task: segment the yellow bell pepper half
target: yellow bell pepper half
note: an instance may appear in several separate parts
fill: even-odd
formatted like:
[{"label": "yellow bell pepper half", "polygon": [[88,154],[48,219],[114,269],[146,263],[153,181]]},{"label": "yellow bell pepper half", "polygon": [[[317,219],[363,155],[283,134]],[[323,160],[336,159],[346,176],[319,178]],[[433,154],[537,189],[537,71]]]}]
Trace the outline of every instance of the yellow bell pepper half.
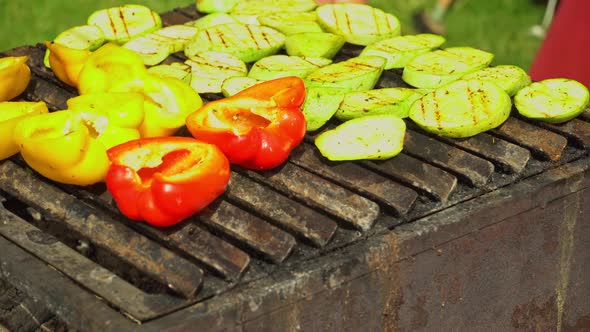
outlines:
[{"label": "yellow bell pepper half", "polygon": [[91,51],[75,49],[53,42],[46,41],[45,44],[50,51],[48,59],[51,68],[58,79],[71,86],[77,88],[79,76],[81,70],[85,63],[92,53]]},{"label": "yellow bell pepper half", "polygon": [[[45,177],[57,182],[76,185],[89,185],[103,181],[110,163],[106,154],[106,150],[114,146],[140,137],[138,128],[143,120],[143,97],[139,103],[136,94],[113,94],[98,94],[85,96],[79,100],[68,101],[72,109],[43,114],[25,118],[18,123],[14,131],[14,139],[20,150],[22,156],[29,166]],[[119,103],[126,105],[123,107],[108,107]]]},{"label": "yellow bell pepper half", "polygon": [[26,117],[49,112],[45,102],[28,102],[22,101],[16,102],[6,101],[4,102],[0,102],[0,160],[5,159],[19,152],[18,147],[13,138],[14,129],[19,121]]},{"label": "yellow bell pepper half", "polygon": [[28,56],[12,56],[0,58],[0,102],[10,100],[18,96],[25,90],[29,83],[31,78],[31,72],[29,67],[26,63]]},{"label": "yellow bell pepper half", "polygon": [[152,75],[145,78],[144,91],[146,97],[145,110],[145,118],[140,128],[141,137],[152,137],[169,136],[175,134],[184,124],[188,115],[202,106],[202,100],[198,93],[187,84],[179,79],[168,77],[159,77]]}]

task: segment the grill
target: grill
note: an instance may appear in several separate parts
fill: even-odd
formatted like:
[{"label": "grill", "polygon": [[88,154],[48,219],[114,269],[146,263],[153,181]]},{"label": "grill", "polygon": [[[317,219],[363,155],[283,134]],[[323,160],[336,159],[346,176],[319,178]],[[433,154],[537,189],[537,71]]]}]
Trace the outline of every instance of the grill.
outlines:
[{"label": "grill", "polygon": [[[590,319],[589,255],[587,249],[590,227],[582,222],[589,219],[590,110],[564,125],[537,124],[515,116],[491,132],[460,140],[429,136],[410,124],[402,154],[386,161],[328,162],[319,155],[310,135],[281,168],[260,173],[234,167],[227,192],[203,212],[171,228],[158,229],[122,218],[103,184],[83,188],[53,183],[30,171],[18,155],[0,163],[0,262],[1,279],[46,310],[37,323],[47,327],[61,324],[82,330],[223,330],[373,330],[469,327],[475,321],[485,326],[525,329],[535,327],[588,327]],[[51,109],[64,109],[66,100],[77,92],[59,81],[42,63],[45,48],[42,44],[11,49],[1,55],[28,55],[33,77],[24,99],[45,101]],[[200,17],[192,6],[161,14],[166,25],[177,24]],[[403,86],[399,71],[385,71],[377,87]],[[335,60],[356,56],[361,49],[347,44]],[[167,61],[183,61],[182,55],[174,54]],[[205,99],[217,99],[218,95],[206,95]]]}]

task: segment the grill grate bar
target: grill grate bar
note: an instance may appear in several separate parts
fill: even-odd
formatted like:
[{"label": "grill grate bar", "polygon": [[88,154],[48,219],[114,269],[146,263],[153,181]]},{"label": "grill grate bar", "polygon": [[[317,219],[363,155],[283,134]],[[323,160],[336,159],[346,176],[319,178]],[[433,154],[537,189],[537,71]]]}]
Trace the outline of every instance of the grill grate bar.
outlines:
[{"label": "grill grate bar", "polygon": [[432,162],[436,165],[442,168],[447,169],[465,178],[474,186],[481,186],[486,184],[494,171],[494,165],[488,161],[451,146],[419,133],[411,130],[407,130],[404,143],[404,151],[416,157],[426,159]]},{"label": "grill grate bar", "polygon": [[296,243],[293,236],[255,216],[225,201],[219,201],[211,204],[198,215],[199,219],[205,224],[223,233],[244,243],[251,248],[260,253],[275,263],[280,263],[289,255]]},{"label": "grill grate bar", "polygon": [[292,154],[290,160],[295,164],[321,176],[326,177],[354,191],[367,195],[394,210],[401,215],[406,214],[412,207],[418,196],[417,192],[395,182],[391,181],[380,175],[358,165],[350,162],[340,162],[328,163],[324,161],[318,151],[308,144],[304,143],[295,149]]},{"label": "grill grate bar", "polygon": [[363,161],[362,164],[370,168],[378,171],[388,176],[403,182],[429,194],[441,201],[447,201],[449,197],[455,190],[457,186],[457,178],[453,175],[441,169],[421,161],[405,154],[401,153],[394,158],[382,161]]},{"label": "grill grate bar", "polygon": [[10,213],[4,209],[0,209],[0,234],[28,251],[66,275],[102,297],[119,308],[125,311],[135,319],[143,321],[184,306],[186,302],[178,298],[163,294],[147,294],[111,272],[93,262],[59,241],[54,237]]},{"label": "grill grate bar", "polygon": [[32,176],[24,169],[9,160],[5,160],[0,166],[0,185],[19,199],[57,220],[73,231],[89,239],[95,245],[107,251],[112,253],[120,259],[133,265],[139,270],[185,297],[194,297],[204,277],[201,269],[152,241],[130,230],[119,221],[114,220],[103,212],[93,209],[55,187]]},{"label": "grill grate bar", "polygon": [[290,199],[285,196],[275,192],[260,184],[237,173],[233,172],[230,182],[226,190],[226,194],[229,199],[244,205],[292,232],[308,240],[317,247],[323,247],[328,243],[334,234],[337,228],[337,223],[326,216],[298,202]]},{"label": "grill grate bar", "polygon": [[491,135],[483,133],[477,135],[466,139],[454,139],[442,137],[437,138],[447,143],[455,145],[474,153],[499,164],[511,173],[520,173],[526,166],[532,154],[526,149]]},{"label": "grill grate bar", "polygon": [[577,144],[586,149],[590,148],[590,123],[577,119],[573,119],[563,124],[543,124],[543,126],[569,138],[573,140]]},{"label": "grill grate bar", "polygon": [[511,117],[499,127],[492,131],[502,137],[532,150],[532,152],[545,158],[555,161],[560,159],[567,144],[567,139],[560,135],[518,119]]},{"label": "grill grate bar", "polygon": [[363,231],[370,229],[375,222],[379,214],[380,209],[378,204],[322,178],[308,172],[297,166],[290,163],[286,163],[278,169],[265,172],[243,171],[250,177],[268,184],[287,194],[291,194],[295,196],[309,204],[314,205],[350,224],[352,226]]},{"label": "grill grate bar", "polygon": [[160,15],[162,22],[162,26],[167,26],[183,24],[188,21],[192,19],[191,18],[186,16],[183,12],[174,10],[173,11],[169,11]]}]

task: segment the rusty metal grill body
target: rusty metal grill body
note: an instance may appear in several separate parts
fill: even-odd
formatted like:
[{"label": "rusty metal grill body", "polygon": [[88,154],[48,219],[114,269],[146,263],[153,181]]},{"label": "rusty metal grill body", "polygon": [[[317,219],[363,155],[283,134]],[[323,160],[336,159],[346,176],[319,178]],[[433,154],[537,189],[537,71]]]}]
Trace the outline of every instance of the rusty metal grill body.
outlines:
[{"label": "rusty metal grill body", "polygon": [[[275,170],[260,173],[235,167],[226,193],[198,216],[169,229],[157,229],[122,218],[103,184],[85,188],[52,183],[31,172],[18,156],[0,163],[0,255],[0,276],[42,304],[68,325],[83,330],[256,330],[369,330],[464,329],[475,326],[482,329],[587,328],[590,320],[589,181],[590,110],[564,125],[541,125],[514,116],[494,131],[463,140],[434,138],[410,125],[402,154],[387,161],[329,162],[319,155],[310,138],[295,150],[287,163]],[[19,47],[2,55],[29,54],[34,77],[24,96],[27,100],[44,100],[53,110],[65,108],[65,102],[77,92],[58,81],[42,63],[44,48],[40,45]],[[192,6],[161,15],[167,26],[196,19],[199,15]],[[377,86],[381,87],[401,86],[400,72],[386,71]],[[348,44],[337,57],[341,59],[356,55],[360,50]],[[184,61],[178,53],[166,61]]]}]

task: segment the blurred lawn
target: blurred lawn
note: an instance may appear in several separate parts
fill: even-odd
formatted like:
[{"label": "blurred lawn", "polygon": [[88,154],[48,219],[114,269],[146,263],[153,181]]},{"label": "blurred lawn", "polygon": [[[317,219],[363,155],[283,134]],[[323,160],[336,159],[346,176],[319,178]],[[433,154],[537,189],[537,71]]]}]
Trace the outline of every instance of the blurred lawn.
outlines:
[{"label": "blurred lawn", "polygon": [[[494,64],[515,64],[527,70],[540,44],[541,40],[532,36],[529,32],[532,26],[541,22],[545,6],[536,4],[534,0],[456,0],[446,19],[447,27],[447,42],[444,46],[470,46],[480,48],[495,54]],[[60,32],[71,26],[84,24],[87,18],[93,11],[127,3],[143,4],[161,13],[177,7],[195,4],[195,0],[139,0],[133,1],[101,0],[28,0],[25,6],[21,1],[0,0],[0,12],[3,18],[0,22],[0,50],[7,50],[15,47],[52,39]],[[412,15],[422,7],[434,4],[435,0],[369,0],[369,4],[383,9],[396,15],[402,23],[402,32],[406,34],[415,33]]]}]

